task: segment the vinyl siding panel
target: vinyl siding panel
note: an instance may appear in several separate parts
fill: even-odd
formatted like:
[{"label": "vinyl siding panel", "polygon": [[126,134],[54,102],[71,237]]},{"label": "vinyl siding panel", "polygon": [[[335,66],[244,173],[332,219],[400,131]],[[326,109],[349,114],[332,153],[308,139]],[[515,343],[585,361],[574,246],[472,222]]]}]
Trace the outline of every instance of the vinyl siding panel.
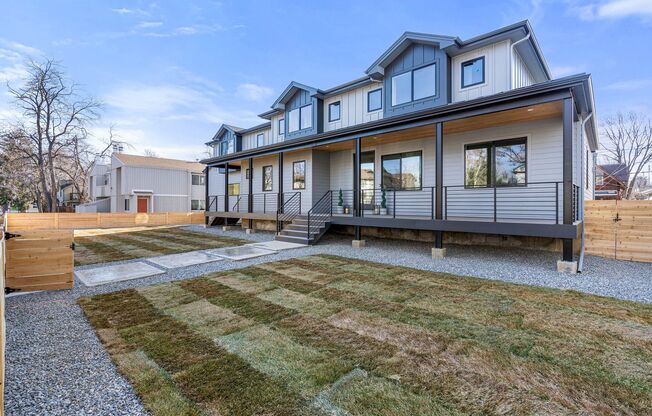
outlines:
[{"label": "vinyl siding panel", "polygon": [[327,152],[315,150],[312,153],[312,182],[306,185],[312,187],[312,196],[313,206],[330,188],[330,154]]},{"label": "vinyl siding panel", "polygon": [[131,193],[135,190],[150,190],[157,194],[166,194],[189,195],[190,173],[185,171],[155,168],[146,168],[130,166],[124,166],[122,175],[125,181],[122,193],[124,194]]},{"label": "vinyl siding panel", "polygon": [[285,118],[285,113],[280,113],[282,114],[274,115],[271,119],[271,143],[276,143],[284,141],[285,137],[285,135],[280,135],[279,132],[279,120]]},{"label": "vinyl siding panel", "polygon": [[[330,131],[338,129],[378,120],[383,118],[383,109],[370,112],[367,111],[368,107],[367,102],[369,92],[377,89],[382,88],[382,83],[372,83],[374,84],[351,90],[335,96],[329,97],[325,99],[323,109],[324,131]],[[341,105],[340,112],[340,119],[333,122],[329,122],[328,108],[330,104],[339,101]]]},{"label": "vinyl siding panel", "polygon": [[[190,211],[190,202],[189,198],[185,197],[175,196],[161,196],[153,195],[153,212],[181,212]],[[135,199],[132,205],[136,204]],[[203,195],[201,199],[204,199]]]},{"label": "vinyl siding panel", "polygon": [[[510,64],[509,57],[510,41],[503,41],[474,50],[465,53],[454,57],[451,62],[451,79],[452,101],[455,102],[473,99],[506,91],[510,89]],[[483,56],[485,57],[485,83],[465,88],[461,88],[461,64],[465,62]]]},{"label": "vinyl siding panel", "polygon": [[512,71],[512,88],[519,88],[529,86],[534,84],[534,78],[531,74],[525,63],[521,57],[515,49],[513,54]]}]

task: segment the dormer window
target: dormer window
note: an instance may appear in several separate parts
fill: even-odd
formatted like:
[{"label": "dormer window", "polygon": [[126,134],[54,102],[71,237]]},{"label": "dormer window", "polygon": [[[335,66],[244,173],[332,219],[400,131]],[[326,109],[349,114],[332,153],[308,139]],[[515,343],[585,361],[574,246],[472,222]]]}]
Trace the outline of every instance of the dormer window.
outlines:
[{"label": "dormer window", "polygon": [[422,99],[436,95],[436,64],[431,64],[416,69],[393,76],[391,82],[392,93],[391,94],[392,106],[395,106]]},{"label": "dormer window", "polygon": [[312,128],[312,104],[308,105],[294,109],[288,112],[288,129],[290,133],[305,129]]},{"label": "dormer window", "polygon": [[225,140],[221,142],[220,143],[220,155],[224,155],[232,153],[236,152],[235,151],[235,140],[233,139],[228,139],[230,140]]},{"label": "dormer window", "polygon": [[312,104],[304,106],[300,108],[300,125],[302,130],[307,129],[312,127]]},{"label": "dormer window", "polygon": [[477,58],[461,63],[461,87],[465,88],[485,83],[485,57],[484,56]]}]

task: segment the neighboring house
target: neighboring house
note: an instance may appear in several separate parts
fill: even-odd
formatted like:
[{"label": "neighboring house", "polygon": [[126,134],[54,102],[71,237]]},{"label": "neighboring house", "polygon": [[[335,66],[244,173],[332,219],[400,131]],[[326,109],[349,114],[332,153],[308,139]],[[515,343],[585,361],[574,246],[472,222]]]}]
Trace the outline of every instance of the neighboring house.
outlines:
[{"label": "neighboring house", "polygon": [[79,205],[80,201],[80,195],[76,191],[72,181],[68,180],[64,180],[59,182],[59,187],[57,195],[58,206],[64,210],[69,209],[73,211],[75,206]]},{"label": "neighboring house", "polygon": [[593,156],[598,144],[591,76],[584,74],[554,80],[527,20],[465,41],[456,37],[406,32],[371,64],[362,77],[326,90],[292,81],[261,117],[269,121],[247,129],[223,124],[208,144],[213,148],[213,157],[201,161],[209,166],[207,222],[215,223],[222,218],[241,219],[249,227],[275,220],[281,240],[314,243],[331,224],[353,227],[356,241],[361,239],[361,227],[433,231],[435,255],[443,254],[443,232],[554,238],[562,240],[564,260],[573,260],[572,241],[581,237],[583,199],[592,199]]},{"label": "neighboring house", "polygon": [[595,189],[595,199],[602,200],[619,200],[624,198],[629,180],[629,170],[626,164],[604,164],[596,166]]},{"label": "neighboring house", "polygon": [[205,166],[200,163],[181,160],[113,153],[110,164],[95,164],[91,170],[89,180],[89,197],[91,202],[78,207],[77,212],[175,212],[195,210],[205,210]]}]

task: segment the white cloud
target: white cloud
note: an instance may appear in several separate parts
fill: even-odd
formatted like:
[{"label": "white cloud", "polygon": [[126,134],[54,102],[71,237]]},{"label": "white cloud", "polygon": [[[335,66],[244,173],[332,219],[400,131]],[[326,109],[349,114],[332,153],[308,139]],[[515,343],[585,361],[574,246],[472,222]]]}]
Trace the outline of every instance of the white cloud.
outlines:
[{"label": "white cloud", "polygon": [[112,12],[123,15],[133,15],[135,14],[140,15],[148,15],[149,13],[144,10],[140,9],[131,9],[129,8],[124,7],[120,8],[117,8],[111,9]]},{"label": "white cloud", "polygon": [[630,79],[632,80],[619,81],[608,85],[604,87],[605,90],[620,91],[636,91],[652,87],[652,79]]},{"label": "white cloud", "polygon": [[652,17],[652,1],[648,0],[610,0],[603,2],[596,2],[580,5],[576,5],[571,8],[582,20],[614,19],[630,17],[639,17],[648,18]]},{"label": "white cloud", "polygon": [[193,25],[179,26],[169,31],[153,31],[144,33],[145,36],[156,37],[167,37],[184,36],[203,35],[240,29],[246,27],[243,25],[235,25],[227,27],[217,24],[212,24],[208,25],[204,24],[195,24]]},{"label": "white cloud", "polygon": [[137,28],[154,28],[159,27],[163,25],[163,22],[159,21],[146,21],[139,23],[137,26]]},{"label": "white cloud", "polygon": [[236,92],[237,96],[250,101],[262,101],[268,99],[274,92],[272,88],[251,83],[245,83],[238,86]]}]

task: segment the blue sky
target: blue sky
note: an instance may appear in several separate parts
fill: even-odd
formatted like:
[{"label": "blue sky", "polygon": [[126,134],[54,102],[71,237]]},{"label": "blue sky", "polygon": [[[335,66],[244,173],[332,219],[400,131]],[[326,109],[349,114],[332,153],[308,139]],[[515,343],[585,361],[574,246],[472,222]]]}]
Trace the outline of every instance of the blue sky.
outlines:
[{"label": "blue sky", "polygon": [[[555,78],[585,71],[593,74],[599,116],[604,117],[619,110],[652,113],[652,48],[646,41],[652,38],[652,0],[599,0],[465,1],[463,7],[456,2],[410,1],[350,1],[306,2],[188,1],[169,2],[135,1],[58,1],[6,0],[0,18],[0,82],[16,84],[23,75],[26,58],[54,58],[62,63],[69,77],[80,83],[86,92],[104,102],[103,118],[92,128],[95,136],[104,136],[112,124],[120,137],[133,145],[131,152],[140,154],[146,147],[165,157],[200,158],[204,145],[223,121],[245,127],[261,122],[256,116],[266,110],[291,79],[323,89],[357,78],[405,30],[458,36],[464,39],[525,19],[530,19]],[[15,117],[3,87],[0,96],[0,120]]]}]

